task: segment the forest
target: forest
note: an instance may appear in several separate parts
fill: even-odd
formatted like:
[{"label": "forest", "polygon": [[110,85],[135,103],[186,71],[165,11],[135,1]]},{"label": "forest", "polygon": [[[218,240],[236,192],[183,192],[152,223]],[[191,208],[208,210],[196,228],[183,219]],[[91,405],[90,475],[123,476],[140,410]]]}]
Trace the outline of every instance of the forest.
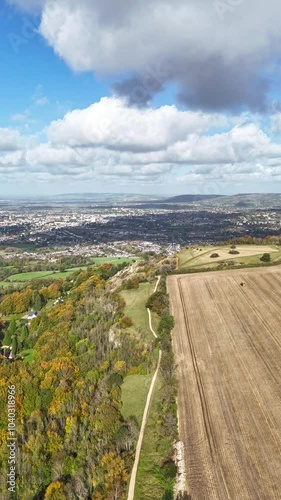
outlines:
[{"label": "forest", "polygon": [[[123,498],[133,461],[135,446],[139,430],[135,417],[122,418],[121,389],[124,377],[129,373],[147,373],[153,370],[154,364],[153,345],[147,343],[142,336],[137,337],[127,333],[132,321],[124,315],[124,301],[118,292],[122,289],[136,288],[142,280],[155,279],[155,269],[148,263],[143,262],[139,273],[125,280],[119,278],[126,269],[126,263],[115,266],[107,264],[76,272],[64,279],[31,280],[21,291],[3,291],[0,300],[0,339],[2,344],[0,366],[0,465],[2,473],[0,480],[0,493],[3,500],[11,498],[32,499],[70,499],[115,500]],[[166,433],[172,419],[175,428],[175,390],[171,379],[173,370],[169,337],[172,324],[160,319],[161,343],[168,345],[162,371],[166,374],[167,387],[159,409],[164,417],[162,425]],[[7,431],[8,425],[7,392],[10,385],[15,386],[17,453],[17,474],[15,495],[8,492],[6,482],[8,467]],[[27,312],[35,309],[38,315],[29,321]],[[163,302],[166,316],[168,304],[166,297]],[[159,316],[164,312],[160,305]]]}]

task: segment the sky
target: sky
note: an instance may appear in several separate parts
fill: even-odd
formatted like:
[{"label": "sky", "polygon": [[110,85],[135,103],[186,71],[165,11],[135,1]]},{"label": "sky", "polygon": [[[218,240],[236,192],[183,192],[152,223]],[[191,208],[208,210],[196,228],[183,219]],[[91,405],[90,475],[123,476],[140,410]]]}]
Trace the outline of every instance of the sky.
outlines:
[{"label": "sky", "polygon": [[138,0],[2,0],[0,4],[0,195],[37,195],[86,192],[119,192],[166,195],[185,194],[231,194],[247,192],[281,192],[281,6],[279,0],[260,2],[251,0]]}]

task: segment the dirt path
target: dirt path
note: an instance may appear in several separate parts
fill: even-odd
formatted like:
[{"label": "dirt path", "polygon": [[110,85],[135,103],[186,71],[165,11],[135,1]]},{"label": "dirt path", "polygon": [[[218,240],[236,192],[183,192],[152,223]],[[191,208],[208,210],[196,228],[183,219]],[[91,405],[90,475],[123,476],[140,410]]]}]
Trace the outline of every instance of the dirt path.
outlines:
[{"label": "dirt path", "polygon": [[176,325],[173,334],[173,343],[179,383],[178,401],[180,438],[184,445],[188,491],[193,500],[280,500],[281,454],[280,370],[281,360],[281,311],[280,306],[281,292],[281,273],[280,268],[256,269],[173,277],[168,278],[168,289]]},{"label": "dirt path", "polygon": [[[152,323],[152,317],[150,309],[147,309],[148,314],[149,318],[149,326],[151,331],[155,338],[157,338],[157,335],[153,328]],[[158,290],[157,289],[160,281],[160,275],[157,280],[157,282],[155,286],[153,294],[154,293]]]},{"label": "dirt path", "polygon": [[[134,500],[135,485],[141,450],[144,434],[147,421],[151,402],[159,370],[161,362],[162,356],[162,352],[160,349],[159,352],[157,367],[152,380],[148,394],[144,411],[142,421],[140,432],[137,444],[136,449],[135,459],[131,475],[127,500]],[[155,338],[157,338],[157,335],[154,330],[152,326],[151,315],[151,310],[147,309],[149,317],[149,321],[150,329]],[[154,293],[156,292],[160,281],[160,275],[155,286]]]}]

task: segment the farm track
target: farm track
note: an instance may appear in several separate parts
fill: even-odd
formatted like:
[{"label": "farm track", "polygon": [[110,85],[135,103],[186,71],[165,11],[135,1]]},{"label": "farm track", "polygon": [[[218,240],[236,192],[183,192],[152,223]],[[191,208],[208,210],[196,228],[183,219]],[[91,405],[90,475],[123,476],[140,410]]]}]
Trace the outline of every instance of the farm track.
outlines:
[{"label": "farm track", "polygon": [[180,440],[184,442],[187,480],[186,488],[193,500],[280,500],[281,454],[281,408],[280,404],[281,322],[281,268],[273,269],[256,269],[194,275],[175,276],[168,278],[168,289],[176,324],[173,335],[173,343],[179,381],[178,407]]}]

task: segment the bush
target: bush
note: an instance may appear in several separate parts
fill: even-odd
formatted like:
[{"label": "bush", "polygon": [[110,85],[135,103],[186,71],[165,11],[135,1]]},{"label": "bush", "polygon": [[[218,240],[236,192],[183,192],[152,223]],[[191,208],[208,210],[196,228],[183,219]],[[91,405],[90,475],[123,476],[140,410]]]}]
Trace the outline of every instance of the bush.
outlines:
[{"label": "bush", "polygon": [[269,253],[264,253],[262,257],[259,259],[263,262],[269,262],[271,261],[271,257]]},{"label": "bush", "polygon": [[165,292],[157,291],[159,292],[156,292],[150,296],[146,303],[146,307],[152,311],[157,313],[160,316],[163,312],[165,309],[169,307],[169,301],[168,297]]},{"label": "bush", "polygon": [[165,316],[162,316],[159,323],[158,330],[158,334],[160,337],[165,335],[169,335],[174,327],[174,320],[173,316],[169,315]]},{"label": "bush", "polygon": [[124,317],[120,319],[120,327],[124,329],[132,326],[133,322],[132,321],[129,317]]},{"label": "bush", "polygon": [[123,288],[126,290],[130,290],[139,288],[139,278],[136,276],[134,276],[134,277],[128,280],[124,283]]}]

